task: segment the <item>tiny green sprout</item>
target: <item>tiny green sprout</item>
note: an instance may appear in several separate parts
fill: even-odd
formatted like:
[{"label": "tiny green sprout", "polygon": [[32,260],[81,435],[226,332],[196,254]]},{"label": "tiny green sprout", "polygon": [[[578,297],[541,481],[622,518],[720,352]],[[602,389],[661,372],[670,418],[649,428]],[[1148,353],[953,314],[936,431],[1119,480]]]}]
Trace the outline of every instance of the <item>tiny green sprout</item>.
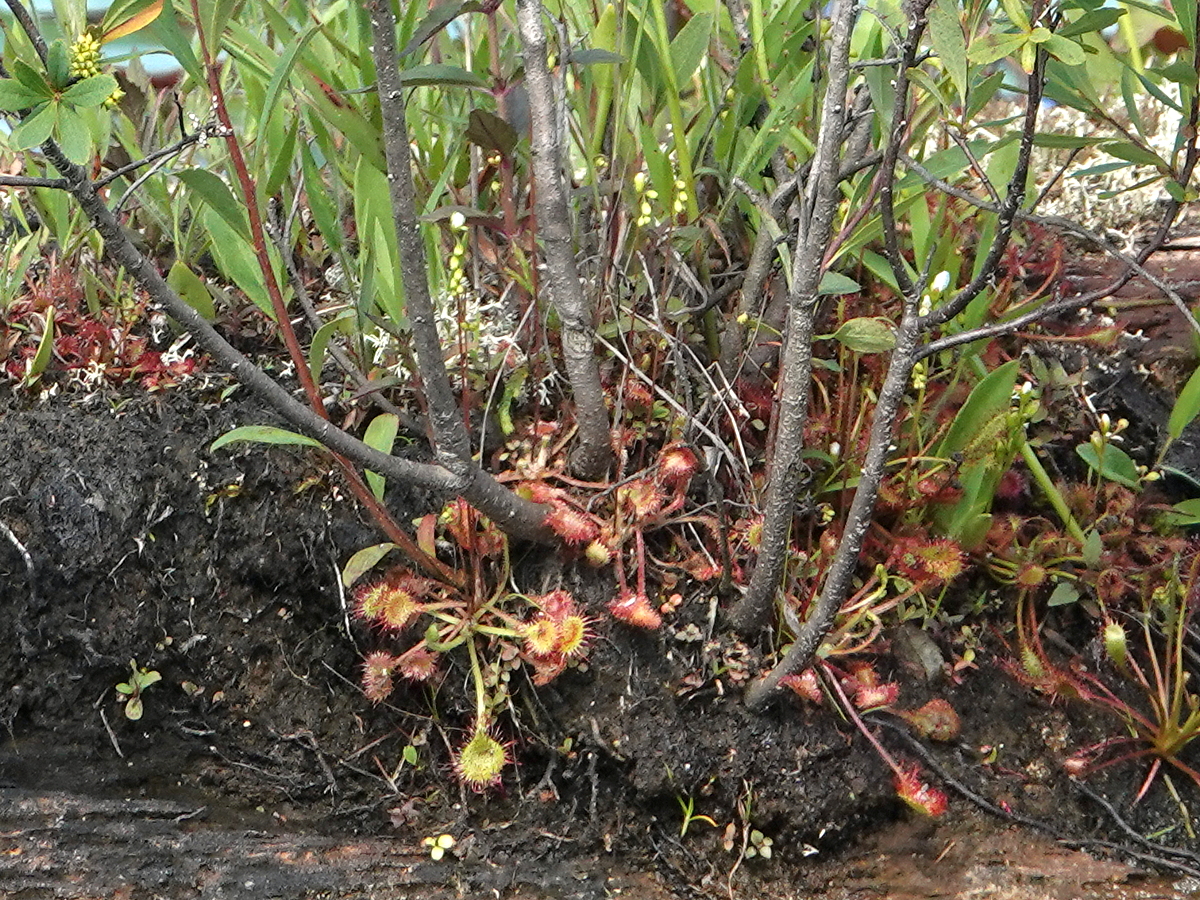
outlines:
[{"label": "tiny green sprout", "polygon": [[697,821],[704,822],[714,827],[719,827],[717,822],[707,815],[699,815],[694,813],[695,805],[694,798],[680,795],[676,799],[680,805],[683,813],[683,817],[680,832],[680,837],[685,837],[692,823]]},{"label": "tiny green sprout", "polygon": [[426,837],[423,841],[423,845],[429,848],[430,858],[435,861],[440,861],[445,856],[446,852],[454,847],[456,843],[455,838],[448,834],[442,834],[435,837]]},{"label": "tiny green sprout", "polygon": [[752,858],[757,856],[765,860],[771,859],[773,854],[773,839],[764,835],[761,831],[754,829],[749,836],[749,845],[745,851],[746,858]]},{"label": "tiny green sprout", "polygon": [[130,659],[131,677],[129,681],[120,683],[116,685],[117,692],[125,697],[124,714],[129,721],[137,721],[142,717],[144,710],[141,694],[145,689],[161,680],[161,674],[157,671],[139,668],[135,659]]}]

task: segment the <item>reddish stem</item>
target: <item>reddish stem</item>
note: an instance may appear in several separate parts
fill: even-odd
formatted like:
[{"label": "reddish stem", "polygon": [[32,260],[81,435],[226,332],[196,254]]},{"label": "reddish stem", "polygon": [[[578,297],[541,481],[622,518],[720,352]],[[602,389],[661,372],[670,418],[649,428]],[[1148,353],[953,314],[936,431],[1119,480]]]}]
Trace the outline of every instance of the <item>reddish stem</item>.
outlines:
[{"label": "reddish stem", "polygon": [[224,132],[226,146],[243,195],[249,221],[254,250],[280,331],[302,387],[314,412],[324,418],[328,418],[319,392],[310,372],[308,364],[291,324],[278,282],[271,264],[254,182],[250,175],[229,115],[220,81],[219,67],[212,55],[202,24],[198,0],[190,0],[210,90],[213,94],[216,114]]}]

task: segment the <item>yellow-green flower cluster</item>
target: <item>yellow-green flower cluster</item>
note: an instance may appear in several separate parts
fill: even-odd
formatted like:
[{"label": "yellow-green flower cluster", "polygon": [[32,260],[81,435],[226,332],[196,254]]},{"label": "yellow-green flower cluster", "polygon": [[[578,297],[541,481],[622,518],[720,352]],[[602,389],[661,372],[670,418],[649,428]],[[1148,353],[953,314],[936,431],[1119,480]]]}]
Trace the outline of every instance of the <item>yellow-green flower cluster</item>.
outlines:
[{"label": "yellow-green flower cluster", "polygon": [[72,44],[70,53],[69,72],[72,77],[82,79],[101,74],[100,63],[101,42],[89,33],[85,32]]},{"label": "yellow-green flower cluster", "polygon": [[[69,73],[74,79],[85,79],[101,74],[100,62],[101,58],[101,42],[92,34],[85,32],[72,44],[70,52]],[[103,103],[106,109],[113,109],[126,94],[119,86]]]},{"label": "yellow-green flower cluster", "polygon": [[450,222],[452,231],[456,234],[456,242],[453,248],[448,265],[448,277],[447,290],[448,294],[454,297],[464,295],[468,292],[469,284],[465,269],[467,233],[465,216],[459,211],[452,214]]},{"label": "yellow-green flower cluster", "polygon": [[675,196],[673,204],[673,211],[675,215],[680,215],[686,211],[689,198],[689,194],[687,190],[687,186],[682,179],[676,179],[674,183],[675,191]]},{"label": "yellow-green flower cluster", "polygon": [[927,384],[928,370],[926,363],[922,360],[915,363],[912,370],[911,379],[914,390],[920,391],[924,390]]},{"label": "yellow-green flower cluster", "polygon": [[637,172],[633,178],[633,184],[639,199],[639,213],[635,223],[638,227],[644,227],[650,225],[653,221],[653,211],[650,201],[658,198],[658,192],[647,186],[647,175],[643,172]]}]

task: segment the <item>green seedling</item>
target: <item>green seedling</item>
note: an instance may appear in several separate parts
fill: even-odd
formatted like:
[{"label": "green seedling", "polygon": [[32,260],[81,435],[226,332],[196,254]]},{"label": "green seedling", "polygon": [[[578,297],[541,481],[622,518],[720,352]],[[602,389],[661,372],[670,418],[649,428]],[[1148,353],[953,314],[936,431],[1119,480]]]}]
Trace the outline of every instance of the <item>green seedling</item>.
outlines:
[{"label": "green seedling", "polygon": [[682,811],[683,817],[680,832],[680,838],[685,837],[692,823],[697,821],[704,822],[714,827],[718,827],[718,823],[709,816],[694,813],[695,801],[693,797],[680,795],[676,797]]},{"label": "green seedling", "polygon": [[141,719],[144,709],[141,693],[147,688],[161,680],[161,674],[157,671],[139,667],[135,659],[130,659],[131,677],[129,681],[116,684],[116,691],[125,698],[124,713],[126,718],[131,721],[137,721]]},{"label": "green seedling", "polygon": [[455,838],[451,835],[447,834],[441,834],[435,837],[432,836],[424,838],[422,845],[428,848],[431,859],[435,861],[439,861],[444,858],[445,854],[455,846],[456,842]]}]

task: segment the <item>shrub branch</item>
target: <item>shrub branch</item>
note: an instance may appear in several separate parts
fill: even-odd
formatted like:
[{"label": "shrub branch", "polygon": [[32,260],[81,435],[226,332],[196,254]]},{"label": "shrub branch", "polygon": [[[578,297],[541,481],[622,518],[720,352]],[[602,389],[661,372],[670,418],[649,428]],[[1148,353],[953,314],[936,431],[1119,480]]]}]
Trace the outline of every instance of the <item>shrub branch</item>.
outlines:
[{"label": "shrub branch", "polygon": [[579,442],[572,456],[572,466],[580,477],[590,480],[600,480],[613,459],[608,413],[595,350],[594,309],[582,286],[575,259],[563,169],[562,130],[556,111],[553,86],[547,64],[547,42],[542,17],[544,12],[541,0],[517,0],[517,20],[525,67],[525,79],[530,105],[537,227],[545,248],[546,272],[551,301],[560,321],[563,358],[575,403]]}]

